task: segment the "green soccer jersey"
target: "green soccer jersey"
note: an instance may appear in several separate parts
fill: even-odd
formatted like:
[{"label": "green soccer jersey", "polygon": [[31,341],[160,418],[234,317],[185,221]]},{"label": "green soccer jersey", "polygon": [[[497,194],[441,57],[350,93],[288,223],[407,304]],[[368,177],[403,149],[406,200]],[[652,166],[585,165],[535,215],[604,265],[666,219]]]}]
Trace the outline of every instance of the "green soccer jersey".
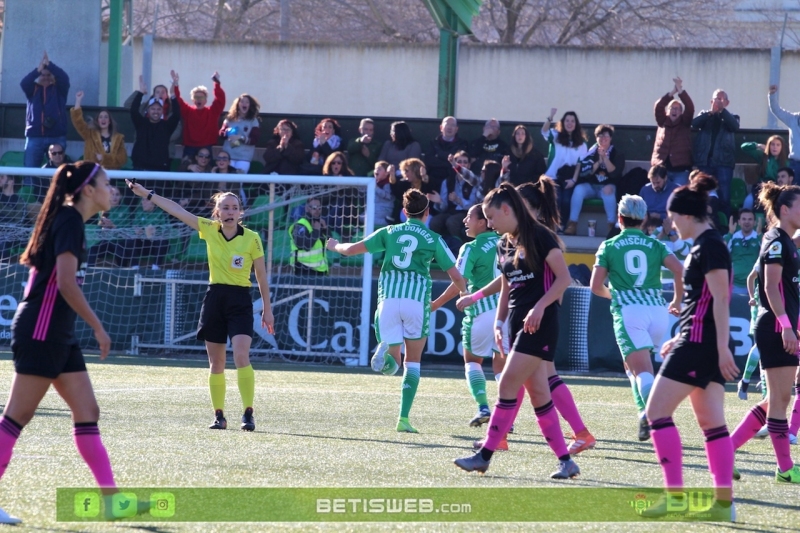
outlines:
[{"label": "green soccer jersey", "polygon": [[726,234],[724,238],[730,252],[733,268],[733,286],[742,288],[746,286],[747,277],[753,268],[753,265],[758,261],[761,245],[761,235],[754,231],[746,238],[740,229],[733,234]]},{"label": "green soccer jersey", "polygon": [[[688,239],[684,240],[678,239],[674,241],[666,240],[660,240],[675,256],[682,264],[690,252],[693,244],[693,239]],[[674,283],[674,275],[671,270],[663,266],[661,268],[661,275],[662,283]]]},{"label": "green soccer jersey", "polygon": [[663,243],[646,235],[638,229],[625,229],[617,236],[602,243],[596,255],[596,265],[607,269],[612,297],[612,306],[621,306],[635,304],[665,307],[666,303],[662,296],[660,275],[663,262],[671,253]]},{"label": "green soccer jersey", "polygon": [[[492,231],[487,231],[477,236],[473,241],[466,243],[461,247],[456,264],[459,271],[468,282],[468,292],[473,293],[492,282],[500,273],[497,264],[497,247],[498,235]],[[499,293],[481,299],[476,303],[466,308],[465,312],[466,316],[476,316],[488,311],[496,309],[499,298]]]},{"label": "green soccer jersey", "polygon": [[432,283],[430,275],[430,266],[433,258],[444,271],[455,266],[455,258],[441,237],[429,229],[419,219],[411,219],[404,223],[380,228],[365,239],[364,243],[368,252],[373,253],[385,251],[378,287],[378,302],[391,298],[408,298],[423,302],[430,302]]}]

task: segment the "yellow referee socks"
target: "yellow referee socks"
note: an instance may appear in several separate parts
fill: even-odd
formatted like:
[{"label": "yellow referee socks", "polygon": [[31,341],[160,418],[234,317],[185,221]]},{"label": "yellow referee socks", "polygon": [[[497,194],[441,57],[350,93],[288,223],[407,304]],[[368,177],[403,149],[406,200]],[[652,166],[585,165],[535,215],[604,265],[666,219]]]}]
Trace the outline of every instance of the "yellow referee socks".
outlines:
[{"label": "yellow referee socks", "polygon": [[248,365],[248,367],[237,368],[238,385],[243,404],[243,408],[253,407],[255,383],[255,377],[252,365]]},{"label": "yellow referee socks", "polygon": [[210,372],[208,381],[209,385],[211,399],[214,410],[223,410],[225,401],[226,389],[226,382],[224,373],[215,374]]}]

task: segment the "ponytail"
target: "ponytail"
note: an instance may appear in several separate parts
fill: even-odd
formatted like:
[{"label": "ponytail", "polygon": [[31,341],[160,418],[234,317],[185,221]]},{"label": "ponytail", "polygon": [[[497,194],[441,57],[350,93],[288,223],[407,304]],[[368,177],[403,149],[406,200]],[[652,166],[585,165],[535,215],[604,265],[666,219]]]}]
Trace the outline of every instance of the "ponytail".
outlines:
[{"label": "ponytail", "polygon": [[780,220],[781,206],[791,207],[796,197],[800,195],[800,187],[794,185],[780,186],[773,182],[766,182],[761,185],[761,189],[758,195],[758,200],[765,208],[767,219],[772,223],[769,225],[777,225],[777,221]]},{"label": "ponytail", "polygon": [[102,167],[97,163],[89,161],[81,161],[74,164],[63,164],[56,170],[41,208],[36,219],[31,237],[20,259],[21,264],[31,267],[41,267],[42,252],[48,232],[60,208],[69,200],[74,204],[80,200],[81,192],[86,185],[94,185],[96,175]]},{"label": "ponytail", "polygon": [[531,209],[537,211],[538,217],[538,221],[555,233],[558,229],[560,225],[560,217],[557,205],[557,193],[555,184],[553,180],[543,175],[536,183],[525,183],[516,187],[517,190]]}]

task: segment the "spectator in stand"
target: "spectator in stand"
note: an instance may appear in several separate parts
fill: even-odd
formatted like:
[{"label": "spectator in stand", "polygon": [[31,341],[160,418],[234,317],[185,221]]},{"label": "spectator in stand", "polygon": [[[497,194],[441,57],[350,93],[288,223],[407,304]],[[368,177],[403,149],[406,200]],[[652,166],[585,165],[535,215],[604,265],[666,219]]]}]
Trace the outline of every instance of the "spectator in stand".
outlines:
[{"label": "spectator in stand", "polygon": [[142,259],[149,258],[153,270],[159,270],[169,246],[169,237],[172,232],[168,216],[161,209],[155,209],[155,205],[151,200],[143,199],[142,203],[132,210],[130,218],[130,225],[136,238],[124,240],[120,243],[111,243],[112,254],[119,267],[138,267]]},{"label": "spectator in stand", "polygon": [[385,161],[379,161],[375,163],[374,171],[374,175],[376,182],[376,194],[374,202],[374,223],[376,227],[395,223],[394,215],[395,203],[395,199],[392,193],[390,181],[390,176],[394,176],[394,167]]},{"label": "spectator in stand", "polygon": [[[480,170],[480,174],[476,175],[467,167],[462,165],[457,161],[455,156],[451,156],[451,160],[457,177],[476,189],[476,203],[480,203],[489,191],[499,186],[502,182],[509,181],[510,174],[506,168],[502,167],[491,160],[485,160]],[[505,156],[502,162],[509,163],[509,156]],[[501,178],[501,170],[503,174]]]},{"label": "spectator in stand", "polygon": [[733,270],[733,294],[739,294],[748,295],[747,278],[759,257],[761,245],[761,232],[756,230],[756,224],[754,212],[750,209],[743,208],[739,211],[738,224],[740,229],[736,231],[736,223],[731,215],[729,222],[729,232],[724,237],[731,255]]},{"label": "spectator in stand", "polygon": [[[709,221],[719,232],[722,237],[727,233],[730,210],[729,205],[725,203],[719,198],[718,186],[708,192],[708,200],[707,204]],[[694,181],[709,175],[699,170],[694,170],[690,173],[689,180],[690,184]],[[716,183],[716,179],[711,176],[712,180]]]},{"label": "spectator in stand", "polygon": [[181,97],[179,85],[179,74],[171,69],[170,74],[172,78],[175,97],[180,109],[183,125],[183,158],[191,158],[202,148],[211,149],[217,142],[219,134],[219,119],[225,107],[225,93],[220,84],[219,74],[215,71],[211,78],[214,84],[214,100],[211,106],[207,106],[208,94],[208,89],[201,85],[192,89],[190,94],[194,105],[187,104]]},{"label": "spectator in stand", "polygon": [[[454,170],[454,177],[449,177],[442,182],[439,194],[434,193],[430,197],[431,202],[438,213],[432,217],[429,228],[444,238],[451,250],[457,253],[466,236],[465,226],[463,221],[469,208],[476,203],[478,189],[464,180],[456,178],[457,168],[469,167],[470,161],[469,154],[462,150],[449,157],[449,161]],[[493,163],[490,159],[486,161]]]},{"label": "spectator in stand", "polygon": [[[431,202],[433,198],[438,197],[429,181],[426,167],[424,162],[417,158],[410,158],[400,162],[400,168],[402,179],[397,180],[397,175],[390,176],[390,182],[392,193],[395,199],[401,201],[406,191],[413,188],[419,190],[427,195]],[[401,212],[402,207],[396,203],[393,217],[403,223],[406,219],[405,214]],[[431,218],[429,215],[427,225]]]},{"label": "spectator in stand", "polygon": [[544,174],[559,184],[559,211],[562,221],[570,207],[573,190],[580,172],[580,161],[586,157],[587,151],[585,136],[576,113],[572,111],[565,112],[555,128],[551,128],[552,121],[557,112],[557,108],[551,108],[550,113],[542,127],[541,134],[549,144],[548,167]]},{"label": "spectator in stand", "polygon": [[88,265],[97,266],[100,259],[107,255],[112,255],[110,261],[113,266],[117,266],[117,259],[114,254],[121,253],[124,239],[120,239],[122,232],[110,232],[106,230],[131,228],[131,213],[129,208],[122,204],[122,192],[116,187],[112,187],[110,209],[100,214],[97,224],[101,229],[100,240],[89,248]]},{"label": "spectator in stand", "polygon": [[787,166],[780,169],[778,171],[776,183],[781,186],[787,186],[793,184],[795,175],[794,171],[791,167]]},{"label": "spectator in stand", "polygon": [[466,141],[458,137],[458,127],[457,120],[451,116],[443,118],[440,128],[440,134],[430,143],[430,147],[424,156],[425,163],[430,183],[434,191],[439,191],[443,182],[447,179],[455,177],[455,173],[449,160],[449,156],[468,149],[468,145]]},{"label": "spectator in stand", "polygon": [[564,235],[576,235],[577,223],[585,199],[600,198],[603,202],[608,224],[607,232],[603,233],[599,230],[600,236],[611,232],[615,227],[617,219],[616,185],[621,177],[625,166],[625,156],[612,143],[614,129],[613,125],[601,124],[596,127],[594,133],[597,141],[589,150],[587,156],[581,161],[581,171],[574,189],[568,223]]},{"label": "spectator in stand", "polygon": [[692,130],[699,133],[695,136],[693,151],[695,164],[699,170],[716,178],[718,183],[718,195],[724,205],[729,205],[730,199],[730,189],[735,163],[735,143],[734,134],[739,131],[739,115],[734,115],[727,110],[729,103],[728,95],[724,90],[718,89],[712,94],[711,109],[702,111],[692,122]]},{"label": "spectator in stand", "polygon": [[[217,187],[215,183],[206,181],[197,181],[195,182],[183,182],[182,198],[178,201],[179,205],[194,215],[206,218],[210,218],[213,205],[211,202],[211,196],[217,191]],[[214,166],[212,162],[212,151],[208,148],[202,148],[190,159],[184,158],[181,164],[180,171],[183,172],[206,173],[212,173]]]},{"label": "spectator in stand", "polygon": [[[218,174],[241,174],[242,171],[232,166],[232,160],[230,154],[224,150],[220,150],[215,161],[215,166],[211,169],[211,173]],[[217,189],[224,192],[229,190],[229,182],[218,182]]]},{"label": "spectator in stand", "polygon": [[23,78],[20,85],[26,97],[26,107],[25,148],[24,163],[26,167],[40,167],[47,147],[52,144],[58,144],[66,148],[67,117],[66,102],[70,86],[70,80],[66,72],[50,61],[46,50],[39,65]]},{"label": "spectator in stand", "polygon": [[499,138],[501,131],[500,123],[497,119],[491,118],[485,123],[481,137],[475,140],[470,143],[468,152],[473,162],[470,168],[474,174],[479,174],[486,160],[492,160],[499,164],[502,162],[503,157],[509,153],[509,149],[507,143]]},{"label": "spectator in stand", "polygon": [[85,122],[81,105],[84,95],[83,91],[77,91],[75,106],[70,110],[71,120],[77,132],[85,140],[83,160],[99,162],[106,170],[117,170],[123,167],[127,161],[127,155],[124,136],[118,132],[118,128],[108,109],[102,109],[90,123]]},{"label": "spectator in stand", "polygon": [[332,153],[341,149],[343,144],[341,133],[341,128],[338,122],[332,118],[323,118],[315,129],[315,136],[310,156],[310,168],[313,173],[319,174],[324,164]]},{"label": "spectator in stand", "polygon": [[381,146],[379,142],[374,139],[374,123],[372,119],[368,118],[363,118],[360,123],[359,130],[360,136],[350,141],[347,147],[347,153],[349,157],[349,164],[355,176],[368,176],[370,171],[373,169],[381,150]]},{"label": "spectator in stand", "polygon": [[171,100],[172,113],[166,120],[162,120],[164,104],[160,99],[152,98],[147,102],[147,112],[144,118],[139,112],[142,97],[148,92],[145,84],[141,82],[140,87],[131,104],[130,111],[130,116],[136,132],[136,136],[131,155],[134,170],[169,171],[170,167],[169,144],[171,136],[180,121],[180,110],[174,96]]},{"label": "spectator in stand", "polygon": [[223,148],[230,158],[230,165],[242,173],[248,173],[250,166],[260,134],[260,119],[259,115],[260,109],[260,104],[255,98],[247,94],[243,94],[235,99],[225,119],[219,132],[219,136],[225,138]]},{"label": "spectator in stand", "polygon": [[[741,146],[742,151],[760,164],[758,179],[758,183],[754,184],[750,193],[745,199],[743,203],[744,208],[752,209],[756,208],[754,199],[757,198],[761,188],[761,184],[767,181],[776,181],[779,168],[787,167],[788,163],[788,150],[782,137],[774,135],[767,139],[766,145],[752,142],[744,143]],[[763,210],[759,207],[758,211],[763,212]]]},{"label": "spectator in stand", "polygon": [[266,144],[264,155],[265,166],[263,171],[267,174],[292,175],[298,175],[305,156],[305,151],[303,143],[298,136],[296,123],[285,119],[278,122],[273,132],[273,136]]},{"label": "spectator in stand", "polygon": [[[43,202],[49,188],[50,178],[44,177],[25,177],[23,183],[32,187],[32,192],[31,196],[32,204],[29,204],[29,214],[34,220],[39,208]],[[73,163],[72,159],[66,154],[64,146],[55,142],[47,148],[47,159],[42,168],[56,169],[65,163]]]},{"label": "spectator in stand", "polygon": [[772,114],[786,125],[789,130],[789,145],[788,164],[792,169],[795,176],[800,172],[800,113],[787,111],[779,106],[778,85],[771,85],[768,94],[769,107]]},{"label": "spectator in stand", "polygon": [[679,187],[677,184],[667,179],[667,169],[663,166],[652,166],[648,173],[649,184],[645,185],[638,194],[645,200],[648,211],[648,215],[655,216],[663,220],[667,217],[667,201],[672,192]]},{"label": "spectator in stand", "polygon": [[128,227],[131,223],[131,213],[128,207],[122,204],[122,193],[118,187],[111,187],[111,206],[110,210],[102,213],[97,224],[104,229],[112,229]]},{"label": "spectator in stand", "polygon": [[385,141],[378,159],[386,161],[394,168],[397,177],[401,176],[400,164],[407,159],[418,159],[422,156],[420,144],[414,140],[410,127],[405,122],[399,121],[391,124],[390,129],[390,140]]},{"label": "spectator in stand", "polygon": [[688,176],[692,166],[692,150],[691,127],[694,114],[694,104],[687,92],[683,89],[681,77],[673,78],[674,85],[673,89],[657,101],[654,108],[655,118],[658,127],[651,160],[651,166],[664,166],[667,170],[667,176],[669,180],[679,185],[688,185]]},{"label": "spectator in stand", "polygon": [[504,176],[509,173],[508,179],[504,177],[504,181],[509,181],[516,186],[526,183],[532,183],[538,181],[539,177],[546,172],[547,168],[542,154],[534,147],[533,140],[525,126],[517,125],[513,132],[509,155],[505,157],[501,161]]},{"label": "spectator in stand", "polygon": [[[359,201],[357,189],[343,188],[323,197],[322,202],[328,206],[327,222],[329,227],[341,234],[344,227],[356,225],[358,218],[358,205]],[[340,151],[335,151],[329,155],[323,166],[322,175],[336,177],[353,177],[353,171],[349,168],[345,154]]]},{"label": "spectator in stand", "polygon": [[329,265],[325,246],[328,236],[328,226],[322,215],[322,201],[318,198],[311,198],[305,204],[305,214],[288,227],[288,232],[291,238],[291,254],[290,263],[293,267],[293,274],[300,276],[326,276],[329,272]]},{"label": "spectator in stand", "polygon": [[[152,93],[140,106],[139,111],[142,116],[146,116],[147,112],[147,102],[151,99],[157,99],[163,101],[162,120],[166,120],[170,115],[172,111],[170,104],[169,89],[164,85],[159,84],[155,86]],[[127,98],[123,104],[123,107],[129,109],[138,91],[133,91],[133,93]],[[139,84],[144,86],[144,79],[143,75],[139,75]]]}]

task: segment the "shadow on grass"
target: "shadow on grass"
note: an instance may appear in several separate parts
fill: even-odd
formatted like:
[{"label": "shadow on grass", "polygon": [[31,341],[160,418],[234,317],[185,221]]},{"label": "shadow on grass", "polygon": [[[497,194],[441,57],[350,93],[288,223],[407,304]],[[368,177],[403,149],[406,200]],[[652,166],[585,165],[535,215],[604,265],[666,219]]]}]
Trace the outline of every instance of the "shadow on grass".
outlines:
[{"label": "shadow on grass", "polygon": [[359,438],[351,437],[344,437],[336,435],[318,435],[271,431],[270,435],[282,435],[296,437],[302,437],[316,439],[321,439],[338,441],[359,442],[367,442],[383,444],[397,444],[419,448],[448,449],[461,450],[461,447],[449,445],[429,443],[418,443],[410,441],[398,441],[378,439]]}]

